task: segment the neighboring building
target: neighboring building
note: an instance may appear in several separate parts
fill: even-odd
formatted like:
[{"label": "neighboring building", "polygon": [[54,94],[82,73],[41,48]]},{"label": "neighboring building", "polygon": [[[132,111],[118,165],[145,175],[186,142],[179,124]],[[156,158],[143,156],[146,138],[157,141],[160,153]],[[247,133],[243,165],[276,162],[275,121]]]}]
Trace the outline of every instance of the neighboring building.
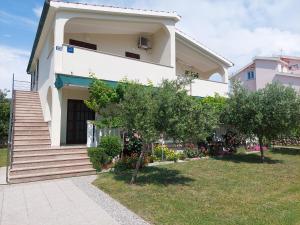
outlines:
[{"label": "neighboring building", "polygon": [[255,57],[252,62],[247,65],[230,77],[230,81],[239,80],[243,86],[252,91],[256,91],[257,90],[265,87],[269,83],[277,82],[287,86],[290,86],[294,88],[298,91],[300,91],[300,57],[284,56],[279,56],[275,57]]}]

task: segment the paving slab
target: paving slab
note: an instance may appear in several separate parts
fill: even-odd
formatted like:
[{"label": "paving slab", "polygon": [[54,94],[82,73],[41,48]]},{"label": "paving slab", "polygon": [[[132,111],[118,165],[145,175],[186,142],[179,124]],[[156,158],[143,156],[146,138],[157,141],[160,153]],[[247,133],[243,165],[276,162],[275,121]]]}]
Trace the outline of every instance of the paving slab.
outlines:
[{"label": "paving slab", "polygon": [[[29,183],[8,185],[0,185],[0,225],[97,225],[120,225],[120,223],[111,215],[105,209],[106,206],[96,201],[77,185],[72,178],[68,178],[62,179]],[[88,181],[85,177],[76,179],[77,183],[79,179],[83,179],[87,186],[93,186],[90,182],[92,178]]]}]

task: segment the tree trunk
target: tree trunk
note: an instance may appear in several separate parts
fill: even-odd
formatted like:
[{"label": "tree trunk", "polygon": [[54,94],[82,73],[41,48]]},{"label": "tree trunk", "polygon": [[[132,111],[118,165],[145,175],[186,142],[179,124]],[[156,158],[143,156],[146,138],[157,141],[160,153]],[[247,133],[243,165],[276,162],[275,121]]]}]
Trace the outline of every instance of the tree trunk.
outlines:
[{"label": "tree trunk", "polygon": [[259,142],[261,157],[261,162],[264,163],[264,156],[263,145],[262,138],[259,138]]},{"label": "tree trunk", "polygon": [[138,173],[138,171],[142,162],[144,156],[145,148],[143,148],[141,152],[138,160],[136,164],[136,167],[133,173],[130,184],[134,184],[136,180]]}]

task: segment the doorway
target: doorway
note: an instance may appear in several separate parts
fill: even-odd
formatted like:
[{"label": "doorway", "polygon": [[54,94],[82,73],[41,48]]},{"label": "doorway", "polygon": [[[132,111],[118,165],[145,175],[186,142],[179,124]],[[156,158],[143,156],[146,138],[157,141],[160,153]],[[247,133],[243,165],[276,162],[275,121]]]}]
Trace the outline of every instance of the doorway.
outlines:
[{"label": "doorway", "polygon": [[84,104],[83,100],[74,100],[70,99],[68,100],[67,113],[67,128],[66,143],[69,144],[86,144],[87,142],[87,120],[95,120],[95,112],[90,109]]}]

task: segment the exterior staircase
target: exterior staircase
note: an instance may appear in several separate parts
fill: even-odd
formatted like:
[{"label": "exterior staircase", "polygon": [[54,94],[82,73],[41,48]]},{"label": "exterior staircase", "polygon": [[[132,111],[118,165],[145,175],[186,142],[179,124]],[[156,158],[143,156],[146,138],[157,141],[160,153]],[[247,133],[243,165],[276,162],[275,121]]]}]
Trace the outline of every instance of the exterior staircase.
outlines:
[{"label": "exterior staircase", "polygon": [[51,179],[66,177],[78,176],[95,174],[96,172],[93,168],[91,163],[87,154],[87,148],[84,146],[73,146],[51,147],[50,135],[47,122],[44,122],[39,96],[37,92],[27,91],[15,91],[13,102],[14,106],[13,107],[14,114],[13,118],[11,164],[8,178],[10,183],[17,183]]}]

